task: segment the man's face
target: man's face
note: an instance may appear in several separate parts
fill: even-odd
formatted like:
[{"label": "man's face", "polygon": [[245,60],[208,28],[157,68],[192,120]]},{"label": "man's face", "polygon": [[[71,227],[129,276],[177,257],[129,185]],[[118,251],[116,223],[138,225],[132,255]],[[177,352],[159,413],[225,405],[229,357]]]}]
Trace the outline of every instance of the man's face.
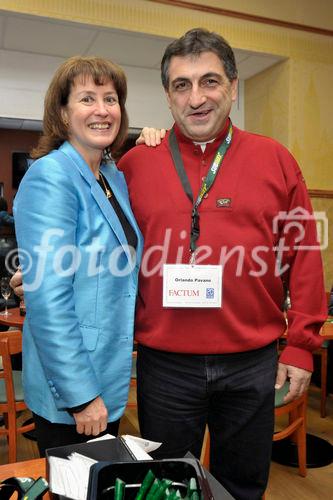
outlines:
[{"label": "man's face", "polygon": [[197,56],[172,56],[169,67],[169,88],[166,93],[169,106],[175,121],[184,135],[195,141],[202,142],[214,139],[223,128],[229,115],[232,103],[237,99],[237,79],[230,82],[227,77],[222,63],[216,54],[212,52],[205,52]]}]

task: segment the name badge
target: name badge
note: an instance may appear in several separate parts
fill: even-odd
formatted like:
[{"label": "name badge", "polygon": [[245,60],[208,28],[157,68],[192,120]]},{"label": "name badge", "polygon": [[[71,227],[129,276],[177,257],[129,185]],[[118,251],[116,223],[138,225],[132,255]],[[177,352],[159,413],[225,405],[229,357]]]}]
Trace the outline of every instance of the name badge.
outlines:
[{"label": "name badge", "polygon": [[200,308],[218,308],[222,306],[222,265],[217,265],[163,264],[163,307]]}]

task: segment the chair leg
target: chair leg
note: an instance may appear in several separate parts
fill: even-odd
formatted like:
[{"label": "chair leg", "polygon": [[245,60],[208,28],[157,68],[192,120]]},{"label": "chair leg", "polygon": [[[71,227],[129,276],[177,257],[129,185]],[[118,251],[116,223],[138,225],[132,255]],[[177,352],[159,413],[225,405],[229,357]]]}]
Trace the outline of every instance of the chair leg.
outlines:
[{"label": "chair leg", "polygon": [[16,415],[9,414],[8,417],[8,463],[13,463],[17,461],[17,428]]},{"label": "chair leg", "polygon": [[[290,411],[288,421],[289,419],[289,425],[291,425],[300,415],[300,408],[293,409],[295,410]],[[289,436],[289,438],[292,442],[297,443],[298,437],[298,430],[297,430]]]},{"label": "chair leg", "polygon": [[210,466],[210,436],[209,432],[208,427],[206,427],[202,452],[201,455],[201,462],[204,467],[208,470],[209,470]]},{"label": "chair leg", "polygon": [[[307,473],[306,458],[306,423],[305,418],[302,424],[297,431],[297,447],[298,457],[299,473],[302,477],[306,477]],[[306,404],[302,404],[299,408],[299,414],[304,416],[306,411]]]},{"label": "chair leg", "polygon": [[327,389],[327,363],[328,358],[327,349],[322,347],[321,352],[321,400],[320,413],[322,418],[326,417],[326,409]]},{"label": "chair leg", "polygon": [[7,444],[9,447],[9,437],[8,432],[9,426],[8,417],[8,413],[5,413],[3,414],[4,426],[7,431],[6,436]]}]

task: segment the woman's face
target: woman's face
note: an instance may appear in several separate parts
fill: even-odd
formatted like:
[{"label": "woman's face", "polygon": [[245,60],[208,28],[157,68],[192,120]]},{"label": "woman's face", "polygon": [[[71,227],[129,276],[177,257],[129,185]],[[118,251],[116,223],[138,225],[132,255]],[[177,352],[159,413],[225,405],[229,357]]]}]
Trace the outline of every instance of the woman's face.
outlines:
[{"label": "woman's face", "polygon": [[101,157],[104,149],[113,143],[119,131],[121,120],[121,111],[116,90],[112,81],[107,82],[103,85],[96,85],[91,76],[84,78],[76,76],[69,95],[67,106],[63,108],[63,119],[68,122],[69,138],[70,143],[77,149],[89,164],[89,160],[93,160]]}]

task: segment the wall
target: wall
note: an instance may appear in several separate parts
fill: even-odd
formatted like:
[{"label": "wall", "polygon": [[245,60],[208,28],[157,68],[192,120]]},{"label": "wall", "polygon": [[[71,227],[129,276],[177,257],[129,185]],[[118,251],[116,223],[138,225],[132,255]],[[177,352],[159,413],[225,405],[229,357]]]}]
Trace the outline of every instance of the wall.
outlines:
[{"label": "wall", "polygon": [[4,185],[4,196],[8,202],[10,212],[12,209],[12,200],[16,192],[12,188],[12,152],[29,152],[37,143],[39,134],[37,132],[29,131],[0,129],[0,180]]},{"label": "wall", "polygon": [[333,224],[333,199],[331,198],[316,197],[311,199],[314,211],[320,213],[324,213],[327,218],[328,222],[328,246],[322,252],[323,262],[324,266],[325,284],[326,290],[329,291],[333,285],[333,236],[332,232]]},{"label": "wall", "polygon": [[[245,84],[245,126],[249,130],[271,136],[279,140],[289,148],[296,158],[301,166],[308,184],[311,189],[333,190],[333,178],[331,173],[333,154],[333,128],[332,124],[333,104],[331,85],[333,78],[333,43],[330,38],[327,42],[314,36],[313,42],[304,40],[305,47],[296,46],[289,49],[290,55],[287,60],[247,80]],[[332,54],[328,54],[328,48],[332,49]]]},{"label": "wall", "polygon": [[267,135],[274,138],[285,145],[289,145],[290,136],[289,103],[290,87],[289,83],[290,79],[290,61],[286,60],[272,67],[249,79],[245,83],[245,123],[246,129],[255,133]]},{"label": "wall", "polygon": [[[27,54],[15,52],[0,51],[0,65],[1,69],[0,80],[0,115],[6,117],[42,120],[43,108],[43,100],[48,85],[56,68],[62,63],[63,59],[58,57]],[[160,80],[160,71],[156,70],[123,66],[128,78],[128,99],[127,106],[129,114],[131,127],[141,127],[148,124],[160,127],[168,127],[172,122],[171,116],[165,102],[164,94]],[[147,96],[148,96],[151,104],[147,107]]]},{"label": "wall", "polygon": [[[1,69],[0,80],[0,116],[5,117],[38,120],[42,120],[44,96],[53,74],[58,66],[63,62],[62,58],[49,56],[24,54],[17,52],[9,52],[0,50],[0,65]],[[169,128],[173,121],[167,105],[161,82],[159,70],[126,66],[122,65],[128,79],[128,95],[127,106],[130,122],[130,127],[139,128],[147,125],[152,126]],[[235,124],[242,128],[244,127],[244,107],[243,102],[244,82],[240,82],[239,89],[239,98],[235,105],[232,117]]]},{"label": "wall", "polygon": [[332,29],[333,10],[333,2],[330,0],[299,0],[280,0],[276,2],[265,0],[204,0],[191,0],[191,3],[226,9],[233,11],[280,20],[307,25],[320,27],[328,29]]}]

